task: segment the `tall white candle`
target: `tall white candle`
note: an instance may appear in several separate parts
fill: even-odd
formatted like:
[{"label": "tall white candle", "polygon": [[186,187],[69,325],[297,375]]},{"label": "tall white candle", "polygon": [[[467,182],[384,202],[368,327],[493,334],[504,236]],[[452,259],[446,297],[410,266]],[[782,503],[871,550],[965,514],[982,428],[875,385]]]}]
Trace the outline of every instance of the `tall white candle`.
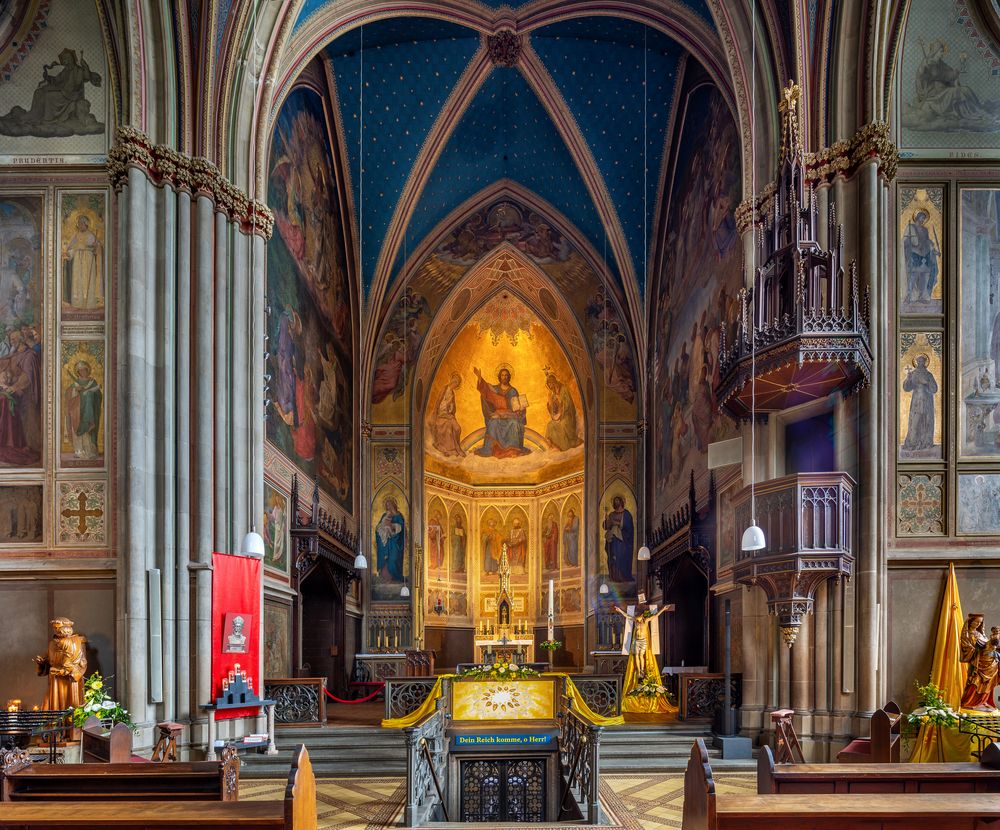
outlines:
[{"label": "tall white candle", "polygon": [[548,605],[547,628],[547,638],[551,641],[554,637],[554,580],[550,578],[548,589]]}]

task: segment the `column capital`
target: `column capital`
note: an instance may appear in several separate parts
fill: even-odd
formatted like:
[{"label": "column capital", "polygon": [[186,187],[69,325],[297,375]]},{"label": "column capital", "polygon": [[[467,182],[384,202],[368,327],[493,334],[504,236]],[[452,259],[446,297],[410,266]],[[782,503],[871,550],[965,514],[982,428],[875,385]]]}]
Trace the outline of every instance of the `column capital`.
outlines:
[{"label": "column capital", "polygon": [[273,232],[274,215],[262,201],[252,199],[223,176],[216,165],[204,158],[188,156],[165,145],[154,145],[144,133],[132,127],[119,127],[116,132],[114,145],[108,155],[107,168],[111,184],[118,192],[127,183],[128,169],[140,169],[155,185],[169,185],[175,189],[206,196],[232,221],[239,222],[242,232],[258,234],[268,240]]}]

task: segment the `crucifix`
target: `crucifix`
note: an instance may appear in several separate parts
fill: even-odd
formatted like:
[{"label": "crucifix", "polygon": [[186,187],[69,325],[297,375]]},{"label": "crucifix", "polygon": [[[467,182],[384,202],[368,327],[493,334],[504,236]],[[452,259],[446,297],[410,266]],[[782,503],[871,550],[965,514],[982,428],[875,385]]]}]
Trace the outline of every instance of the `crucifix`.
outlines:
[{"label": "crucifix", "polygon": [[64,518],[71,519],[76,519],[78,523],[78,528],[77,532],[81,535],[85,534],[87,530],[87,519],[91,517],[95,518],[99,518],[103,516],[103,510],[99,508],[88,509],[86,506],[86,494],[81,490],[77,495],[77,507],[72,510],[68,508],[62,510],[61,514]]},{"label": "crucifix", "polygon": [[[625,618],[625,628],[622,643],[622,654],[634,656],[637,666],[642,670],[645,666],[649,656],[660,654],[659,632],[658,627],[653,626],[652,622],[665,612],[675,610],[675,605],[671,603],[658,608],[655,604],[648,606],[644,611],[638,612],[635,605],[629,605],[624,612],[616,604],[612,609]],[[643,604],[645,596],[640,593],[639,602]]]}]

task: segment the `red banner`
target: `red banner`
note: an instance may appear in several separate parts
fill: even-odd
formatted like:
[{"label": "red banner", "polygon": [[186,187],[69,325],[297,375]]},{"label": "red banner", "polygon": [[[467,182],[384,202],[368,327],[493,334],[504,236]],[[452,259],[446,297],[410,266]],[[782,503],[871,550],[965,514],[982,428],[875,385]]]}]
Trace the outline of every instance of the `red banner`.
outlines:
[{"label": "red banner", "polygon": [[[263,685],[260,670],[261,560],[242,556],[213,553],[212,644],[213,700],[223,696],[222,682],[238,663],[240,672],[245,672],[257,697],[263,696]],[[221,720],[261,714],[258,706],[238,709],[221,709],[216,711],[216,719]]]}]

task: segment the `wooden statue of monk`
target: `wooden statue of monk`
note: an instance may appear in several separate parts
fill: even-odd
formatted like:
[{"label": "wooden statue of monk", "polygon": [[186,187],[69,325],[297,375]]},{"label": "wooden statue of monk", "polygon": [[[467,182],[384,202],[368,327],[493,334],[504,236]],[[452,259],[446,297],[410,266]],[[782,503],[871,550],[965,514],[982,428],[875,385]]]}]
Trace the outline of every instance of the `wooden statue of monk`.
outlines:
[{"label": "wooden statue of monk", "polygon": [[983,615],[970,613],[961,633],[960,642],[960,660],[969,665],[966,684],[960,704],[962,709],[979,709],[992,710],[996,708],[994,700],[995,689],[1000,681],[1000,629],[994,627],[988,637],[985,633]]},{"label": "wooden statue of monk", "polygon": [[39,676],[48,676],[49,682],[42,709],[52,711],[59,711],[80,706],[83,700],[84,677],[87,669],[86,648],[86,639],[83,635],[75,634],[73,628],[74,622],[68,618],[60,617],[50,621],[53,631],[52,637],[49,641],[47,654],[35,656]]}]

